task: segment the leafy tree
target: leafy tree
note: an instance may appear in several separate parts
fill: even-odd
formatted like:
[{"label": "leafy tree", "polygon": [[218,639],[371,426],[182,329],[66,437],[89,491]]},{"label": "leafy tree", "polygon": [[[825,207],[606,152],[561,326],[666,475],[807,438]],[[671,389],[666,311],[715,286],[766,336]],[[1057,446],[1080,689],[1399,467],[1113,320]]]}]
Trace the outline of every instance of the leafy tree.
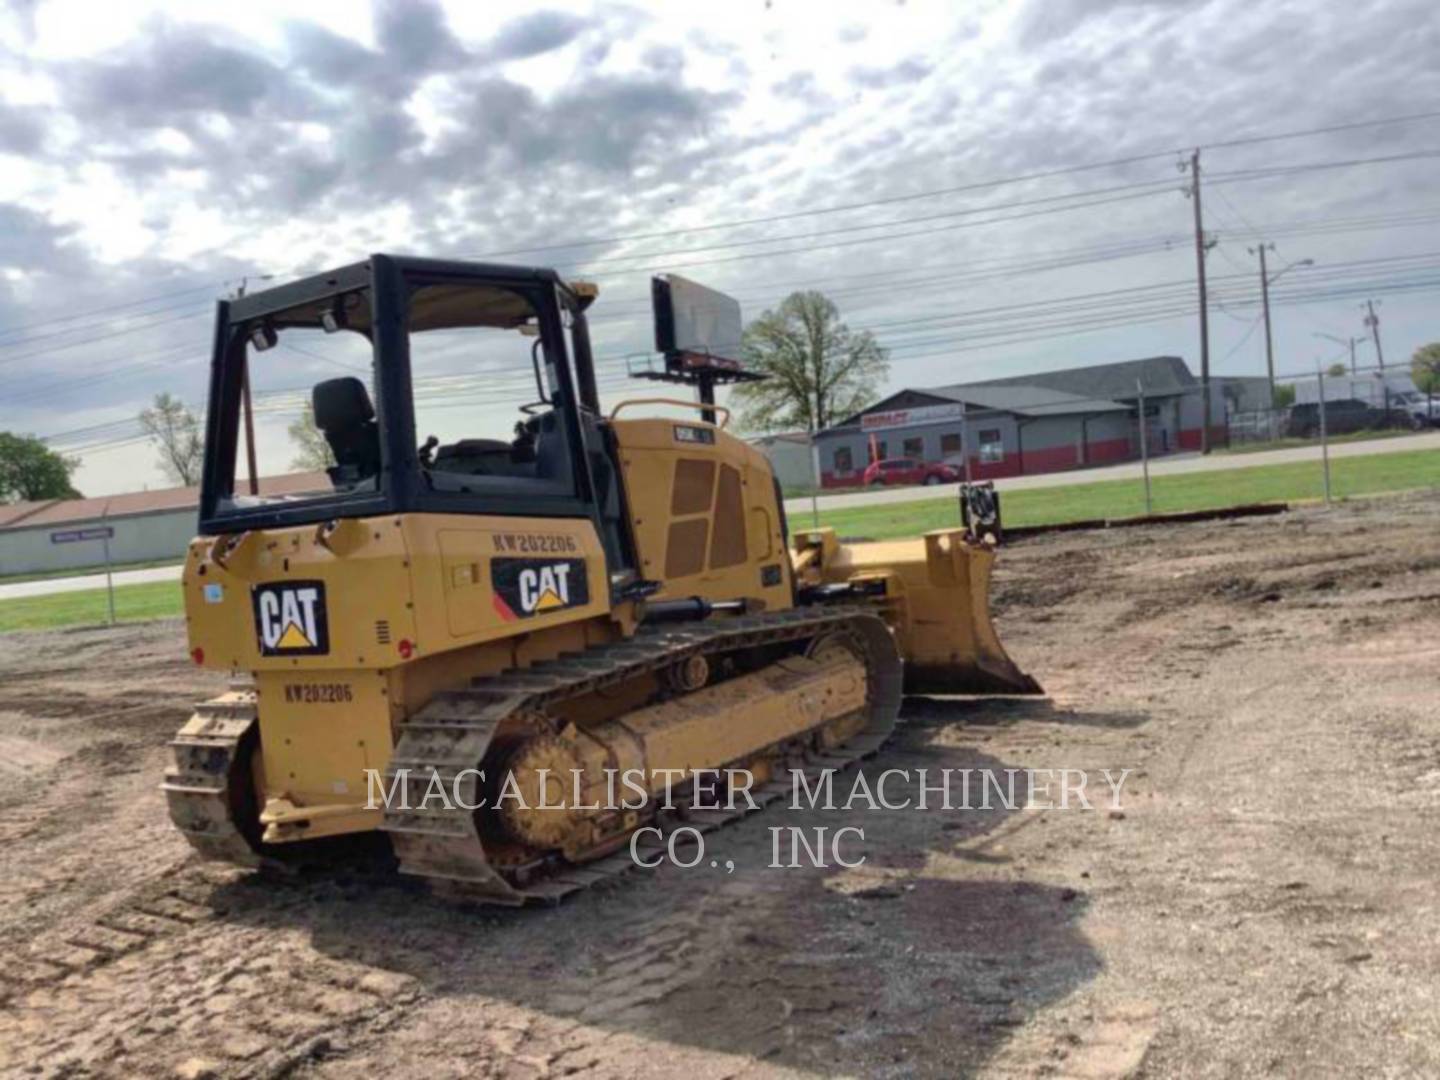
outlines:
[{"label": "leafy tree", "polygon": [[815,432],[849,416],[874,402],[889,366],[887,353],[868,331],[854,332],[841,320],[836,305],[819,291],[792,292],[775,310],[767,310],[745,328],[742,353],[749,369],[768,377],[763,381],[737,384],[732,394],[742,410],[743,425],[754,430],[803,429]]},{"label": "leafy tree", "polygon": [[1277,409],[1288,408],[1294,405],[1297,391],[1293,385],[1282,384],[1275,387],[1273,405]]},{"label": "leafy tree", "polygon": [[79,459],[65,457],[51,450],[40,440],[31,436],[22,436],[0,431],[0,503],[18,501],[33,501],[82,497],[70,484],[70,475],[79,465]]},{"label": "leafy tree", "polygon": [[301,416],[289,425],[288,434],[298,447],[298,453],[292,461],[293,468],[309,471],[321,470],[336,465],[336,460],[328,441],[316,425],[312,405],[307,403]]},{"label": "leafy tree", "polygon": [[1411,361],[1412,380],[1419,391],[1430,397],[1440,392],[1440,342],[1423,345],[1415,351]]},{"label": "leafy tree", "polygon": [[168,393],[160,393],[155,399],[153,406],[142,411],[138,418],[143,431],[159,446],[161,470],[173,481],[184,486],[193,486],[199,483],[203,464],[204,442],[199,421],[191,410],[182,402]]},{"label": "leafy tree", "polygon": [[1346,376],[1348,372],[1346,365],[1340,362],[1336,362],[1329,365],[1326,371],[1327,376],[1334,378],[1340,378]]}]

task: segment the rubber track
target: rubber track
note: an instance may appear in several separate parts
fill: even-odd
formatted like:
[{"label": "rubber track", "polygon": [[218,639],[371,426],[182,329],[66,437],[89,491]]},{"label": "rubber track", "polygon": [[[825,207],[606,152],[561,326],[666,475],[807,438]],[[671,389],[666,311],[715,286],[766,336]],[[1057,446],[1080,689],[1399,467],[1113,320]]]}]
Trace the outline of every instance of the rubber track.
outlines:
[{"label": "rubber track", "polygon": [[[889,628],[872,609],[848,606],[804,609],[710,621],[663,629],[643,629],[631,638],[473,682],[471,690],[441,692],[402,726],[385,778],[387,790],[408,791],[401,805],[415,806],[431,776],[437,774],[449,789],[460,772],[477,769],[495,732],[505,719],[662,669],[696,653],[718,653],[847,631],[864,646],[869,692],[867,726],[846,744],[809,758],[801,768],[813,778],[828,769],[841,769],[876,752],[890,736],[897,721],[903,685],[902,663]],[[580,865],[558,861],[553,872],[525,882],[512,881],[487,861],[474,813],[457,806],[447,809],[387,810],[381,827],[390,835],[402,872],[425,877],[462,898],[509,905],[558,900],[575,891],[627,872],[635,866],[628,849]],[[689,810],[680,822],[704,833],[733,822],[754,811],[737,808],[733,810]],[[791,779],[785,774],[751,793],[762,808],[789,791]],[[472,772],[458,787],[465,803],[475,806],[477,782]],[[408,770],[411,775],[397,781],[397,770]]]}]

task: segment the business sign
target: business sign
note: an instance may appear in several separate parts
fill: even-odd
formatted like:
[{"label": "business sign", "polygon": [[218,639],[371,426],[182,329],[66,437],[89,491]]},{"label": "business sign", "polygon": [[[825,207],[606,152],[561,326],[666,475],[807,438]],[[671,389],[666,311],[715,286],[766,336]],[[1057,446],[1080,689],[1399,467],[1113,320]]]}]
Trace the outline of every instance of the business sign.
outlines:
[{"label": "business sign", "polygon": [[87,541],[114,539],[114,528],[106,526],[51,532],[49,541],[54,544],[60,544]]},{"label": "business sign", "polygon": [[694,357],[708,365],[738,369],[742,358],[741,345],[743,326],[740,304],[736,299],[675,274],[652,277],[652,300],[656,334],[656,349],[668,357]]},{"label": "business sign", "polygon": [[963,412],[964,405],[958,402],[952,404],[925,406],[864,414],[861,418],[861,427],[863,431],[874,431],[940,422],[946,420],[960,418]]}]

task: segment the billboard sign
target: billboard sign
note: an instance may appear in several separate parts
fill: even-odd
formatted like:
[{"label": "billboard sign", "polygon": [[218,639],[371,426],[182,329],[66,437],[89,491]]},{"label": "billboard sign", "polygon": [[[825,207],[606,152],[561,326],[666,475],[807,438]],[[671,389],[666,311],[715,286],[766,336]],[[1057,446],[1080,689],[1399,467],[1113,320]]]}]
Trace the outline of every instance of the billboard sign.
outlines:
[{"label": "billboard sign", "polygon": [[964,407],[961,403],[925,406],[876,412],[861,415],[861,429],[866,432],[941,422],[946,420],[958,419],[962,416]]},{"label": "billboard sign", "polygon": [[675,274],[667,274],[652,278],[652,293],[657,351],[680,362],[738,369],[742,358],[741,345],[743,323],[739,300]]},{"label": "billboard sign", "polygon": [[50,533],[50,543],[59,544],[88,541],[114,539],[114,528],[106,526],[59,531]]}]

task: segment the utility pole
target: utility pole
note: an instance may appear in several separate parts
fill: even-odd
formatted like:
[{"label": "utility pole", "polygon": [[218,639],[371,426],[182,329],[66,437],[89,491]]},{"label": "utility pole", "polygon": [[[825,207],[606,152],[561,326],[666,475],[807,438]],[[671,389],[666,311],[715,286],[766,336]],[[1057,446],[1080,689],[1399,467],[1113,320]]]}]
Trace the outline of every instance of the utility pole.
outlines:
[{"label": "utility pole", "polygon": [[[1273,343],[1268,288],[1269,282],[1266,265],[1266,245],[1262,242],[1258,247],[1262,288],[1262,305],[1264,325],[1268,383],[1271,409],[1275,409],[1275,380],[1273,354]],[[1273,251],[1273,243],[1270,247]]]},{"label": "utility pole", "polygon": [[1201,358],[1202,414],[1201,453],[1207,455],[1210,451],[1211,401],[1207,289],[1205,259],[1206,243],[1204,237],[1200,182],[1200,153],[1197,147],[1192,153],[1189,166],[1191,175],[1190,193],[1193,205],[1199,303]]},{"label": "utility pole", "polygon": [[1346,344],[1349,351],[1351,377],[1358,376],[1358,370],[1356,356],[1356,347],[1358,339],[1352,335],[1347,338],[1340,338],[1334,335],[1321,332],[1316,332],[1314,336],[1320,337],[1341,344]]},{"label": "utility pole", "polygon": [[1370,329],[1375,347],[1380,380],[1382,385],[1382,401],[1388,424],[1389,404],[1388,382],[1385,373],[1385,368],[1379,330],[1379,319],[1375,312],[1373,300],[1366,300],[1367,314],[1364,324]]},{"label": "utility pole", "polygon": [[1259,255],[1262,290],[1262,305],[1265,333],[1267,372],[1270,393],[1271,409],[1275,409],[1275,380],[1274,369],[1272,327],[1268,287],[1290,269],[1315,265],[1312,258],[1305,258],[1282,267],[1272,278],[1268,273],[1266,259],[1266,250],[1276,251],[1274,243],[1267,244],[1262,241],[1257,248],[1246,248],[1249,253]]},{"label": "utility pole", "polygon": [[1152,492],[1148,465],[1148,423],[1145,397],[1142,380],[1136,379],[1139,440],[1143,471],[1146,517],[1153,516]]},{"label": "utility pole", "polygon": [[1375,313],[1373,300],[1366,300],[1368,313],[1364,324],[1370,328],[1376,351],[1378,365],[1383,377],[1384,363],[1383,354],[1379,332],[1379,318]]}]

